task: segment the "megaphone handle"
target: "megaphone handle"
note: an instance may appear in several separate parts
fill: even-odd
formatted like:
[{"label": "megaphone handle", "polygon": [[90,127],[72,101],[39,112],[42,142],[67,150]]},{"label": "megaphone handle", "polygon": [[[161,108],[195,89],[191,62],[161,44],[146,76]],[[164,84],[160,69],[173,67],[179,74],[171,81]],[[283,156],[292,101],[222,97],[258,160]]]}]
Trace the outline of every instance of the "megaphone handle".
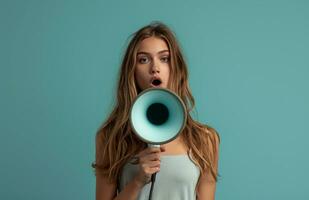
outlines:
[{"label": "megaphone handle", "polygon": [[160,148],[160,145],[154,144],[152,144],[148,143],[148,147],[156,147]]},{"label": "megaphone handle", "polygon": [[[153,189],[156,178],[157,173],[153,173],[155,174],[152,174],[151,179],[151,186],[149,196],[149,200],[153,199],[152,198]],[[152,144],[148,144],[148,147],[156,147],[160,148],[160,145]]]},{"label": "megaphone handle", "polygon": [[153,199],[152,198],[153,189],[156,177],[157,173],[153,173],[155,174],[152,174],[151,179],[151,186],[149,196],[149,200]]},{"label": "megaphone handle", "polygon": [[157,173],[153,173],[155,174],[152,174],[151,179],[152,182],[154,183],[155,182]]}]

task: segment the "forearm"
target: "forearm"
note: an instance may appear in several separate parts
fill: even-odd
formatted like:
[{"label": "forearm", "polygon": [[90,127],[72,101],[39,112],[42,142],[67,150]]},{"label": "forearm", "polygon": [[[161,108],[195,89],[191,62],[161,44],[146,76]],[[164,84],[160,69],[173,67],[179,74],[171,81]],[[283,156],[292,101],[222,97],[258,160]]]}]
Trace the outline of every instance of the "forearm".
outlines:
[{"label": "forearm", "polygon": [[138,196],[138,195],[141,190],[143,186],[135,179],[132,180],[132,181],[127,184],[124,188],[113,200],[136,200]]}]

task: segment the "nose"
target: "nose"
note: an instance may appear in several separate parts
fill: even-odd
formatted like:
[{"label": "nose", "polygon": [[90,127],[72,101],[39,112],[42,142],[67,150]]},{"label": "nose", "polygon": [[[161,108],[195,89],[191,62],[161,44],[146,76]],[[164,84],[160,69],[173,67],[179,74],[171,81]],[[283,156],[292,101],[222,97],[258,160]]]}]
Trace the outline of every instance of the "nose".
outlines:
[{"label": "nose", "polygon": [[158,68],[154,67],[153,67],[151,71],[153,73],[151,74],[160,73],[160,70]]},{"label": "nose", "polygon": [[154,61],[151,68],[151,72],[152,74],[159,73],[160,73],[159,63],[158,63]]}]

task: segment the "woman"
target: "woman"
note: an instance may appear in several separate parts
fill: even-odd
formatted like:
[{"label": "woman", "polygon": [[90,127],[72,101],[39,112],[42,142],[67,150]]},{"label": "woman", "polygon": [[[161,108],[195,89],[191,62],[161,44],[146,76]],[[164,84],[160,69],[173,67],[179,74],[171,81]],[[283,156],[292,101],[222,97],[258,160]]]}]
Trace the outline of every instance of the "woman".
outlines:
[{"label": "woman", "polygon": [[[163,200],[167,199],[188,200],[196,199],[201,200],[214,200],[218,171],[218,163],[219,135],[215,130],[206,124],[202,124],[192,119],[190,112],[194,106],[194,99],[188,86],[188,70],[175,36],[169,28],[162,23],[152,23],[136,31],[130,42],[125,53],[121,67],[117,93],[117,101],[114,109],[98,131],[96,137],[96,160],[93,164],[96,174],[96,200],[137,200],[148,199],[151,175],[158,172],[153,193],[153,199]],[[188,112],[186,125],[181,134],[174,140],[157,148],[151,148],[145,143],[138,139],[133,132],[129,122],[129,112],[134,100],[140,92],[151,87],[159,87],[168,89],[174,92],[183,100]]]}]

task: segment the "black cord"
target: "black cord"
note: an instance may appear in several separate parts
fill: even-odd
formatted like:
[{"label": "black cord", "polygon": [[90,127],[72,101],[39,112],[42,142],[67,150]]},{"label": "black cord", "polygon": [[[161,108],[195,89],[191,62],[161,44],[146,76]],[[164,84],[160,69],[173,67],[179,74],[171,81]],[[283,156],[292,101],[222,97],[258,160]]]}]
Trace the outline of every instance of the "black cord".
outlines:
[{"label": "black cord", "polygon": [[154,173],[153,175],[152,173],[151,179],[151,183],[152,181],[149,195],[149,200],[153,199],[152,198],[152,194],[155,181],[156,177],[156,174],[158,173]]}]

